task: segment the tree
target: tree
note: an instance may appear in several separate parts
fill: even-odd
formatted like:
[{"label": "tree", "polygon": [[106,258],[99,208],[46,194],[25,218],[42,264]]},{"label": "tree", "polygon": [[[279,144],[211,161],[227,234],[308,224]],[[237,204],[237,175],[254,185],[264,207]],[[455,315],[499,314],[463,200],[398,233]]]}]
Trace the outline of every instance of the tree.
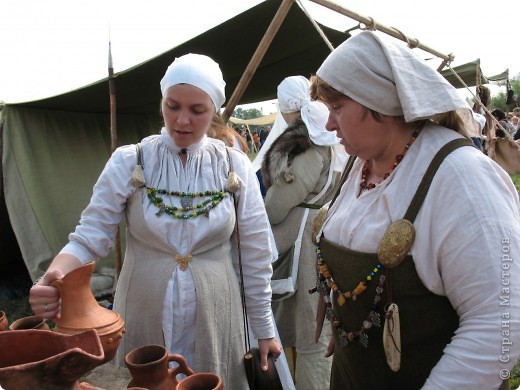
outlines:
[{"label": "tree", "polygon": [[506,92],[501,92],[491,98],[491,108],[499,108],[505,112],[509,112],[515,107],[520,106],[520,73],[516,76],[509,80],[511,89],[514,91],[514,100],[512,104],[506,106]]},{"label": "tree", "polygon": [[259,110],[255,108],[245,110],[239,107],[240,108],[237,108],[233,111],[232,116],[233,117],[244,120],[257,118],[263,116],[262,112]]}]

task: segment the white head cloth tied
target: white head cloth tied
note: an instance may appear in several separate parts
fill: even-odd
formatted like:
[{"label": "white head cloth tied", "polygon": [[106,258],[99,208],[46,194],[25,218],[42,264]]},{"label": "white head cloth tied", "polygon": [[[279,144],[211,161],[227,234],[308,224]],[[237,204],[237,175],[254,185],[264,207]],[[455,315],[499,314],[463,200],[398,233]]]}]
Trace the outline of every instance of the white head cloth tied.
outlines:
[{"label": "white head cloth tied", "polygon": [[403,43],[380,32],[365,31],[358,34],[338,46],[327,58],[316,73],[321,79],[340,92],[364,106],[385,115],[396,116],[404,115],[406,122],[430,118],[438,114],[460,109],[468,109],[468,105],[459,95],[455,88],[434,69],[429,66],[409,48]]},{"label": "white head cloth tied", "polygon": [[327,131],[325,127],[328,118],[329,112],[326,106],[320,102],[315,102],[310,100],[310,83],[308,79],[302,76],[291,76],[284,79],[279,85],[277,89],[277,95],[280,112],[287,113],[300,111],[300,115],[308,130],[310,138],[314,144],[323,146],[328,145],[334,145],[340,143],[336,135],[335,131]]},{"label": "white head cloth tied", "polygon": [[218,112],[225,101],[225,84],[222,73],[218,64],[208,56],[190,53],[177,58],[174,61],[168,68],[160,83],[162,95],[164,97],[168,89],[173,86],[179,84],[189,84],[199,88],[208,94],[215,106],[216,112]]}]

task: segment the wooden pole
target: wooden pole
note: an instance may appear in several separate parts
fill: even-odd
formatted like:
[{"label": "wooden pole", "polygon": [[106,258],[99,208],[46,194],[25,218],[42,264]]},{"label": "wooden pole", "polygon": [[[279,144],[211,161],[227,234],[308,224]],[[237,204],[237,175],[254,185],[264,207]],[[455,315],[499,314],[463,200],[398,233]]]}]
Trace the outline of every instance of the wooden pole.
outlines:
[{"label": "wooden pole", "polygon": [[421,43],[418,39],[408,37],[400,31],[392,27],[387,27],[378,23],[376,23],[374,19],[370,17],[366,17],[345,8],[328,0],[309,0],[313,2],[321,5],[366,25],[368,29],[378,30],[405,42],[412,48],[417,47],[442,59],[449,63],[453,61],[455,55],[451,54],[446,55]]},{"label": "wooden pole", "polygon": [[[109,39],[108,71],[109,90],[110,104],[110,123],[111,145],[111,152],[113,153],[117,147],[116,105],[116,95],[115,80],[113,64],[111,50],[111,43]],[[115,258],[116,280],[120,273],[122,266],[121,246],[120,237],[120,230],[118,226],[115,238]]]},{"label": "wooden pole", "polygon": [[271,43],[278,30],[294,2],[294,0],[283,0],[272,21],[257,48],[244,72],[227,104],[222,117],[226,123],[229,119],[234,109],[242,96]]}]

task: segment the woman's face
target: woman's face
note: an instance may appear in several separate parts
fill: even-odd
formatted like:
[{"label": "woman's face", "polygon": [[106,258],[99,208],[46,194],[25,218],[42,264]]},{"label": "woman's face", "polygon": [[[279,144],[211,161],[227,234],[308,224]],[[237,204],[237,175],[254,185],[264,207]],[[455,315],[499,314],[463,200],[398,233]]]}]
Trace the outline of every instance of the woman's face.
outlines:
[{"label": "woman's face", "polygon": [[185,148],[201,140],[206,133],[210,125],[215,112],[214,104],[208,94],[199,88],[188,84],[177,84],[168,89],[162,101],[162,111],[165,127],[177,146],[181,148]]},{"label": "woman's face", "polygon": [[386,145],[386,140],[383,136],[382,126],[381,122],[377,122],[373,117],[369,110],[360,104],[349,98],[345,97],[326,104],[329,109],[329,115],[326,127],[327,130],[332,131],[336,130],[337,136],[349,155],[355,155],[364,160],[372,159],[382,152]]}]

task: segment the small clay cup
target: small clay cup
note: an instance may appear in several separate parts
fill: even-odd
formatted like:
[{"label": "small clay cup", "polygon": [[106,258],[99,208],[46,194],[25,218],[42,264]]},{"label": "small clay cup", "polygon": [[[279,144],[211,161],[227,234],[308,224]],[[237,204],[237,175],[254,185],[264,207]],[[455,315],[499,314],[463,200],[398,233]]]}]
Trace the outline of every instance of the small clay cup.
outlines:
[{"label": "small clay cup", "polygon": [[218,375],[211,373],[196,373],[181,380],[177,386],[176,390],[223,390],[223,383],[221,379]]},{"label": "small clay cup", "polygon": [[13,321],[9,327],[10,331],[21,330],[27,330],[31,329],[40,330],[48,330],[50,329],[44,318],[39,317],[35,316],[27,316],[29,317],[24,317],[17,320]]}]

